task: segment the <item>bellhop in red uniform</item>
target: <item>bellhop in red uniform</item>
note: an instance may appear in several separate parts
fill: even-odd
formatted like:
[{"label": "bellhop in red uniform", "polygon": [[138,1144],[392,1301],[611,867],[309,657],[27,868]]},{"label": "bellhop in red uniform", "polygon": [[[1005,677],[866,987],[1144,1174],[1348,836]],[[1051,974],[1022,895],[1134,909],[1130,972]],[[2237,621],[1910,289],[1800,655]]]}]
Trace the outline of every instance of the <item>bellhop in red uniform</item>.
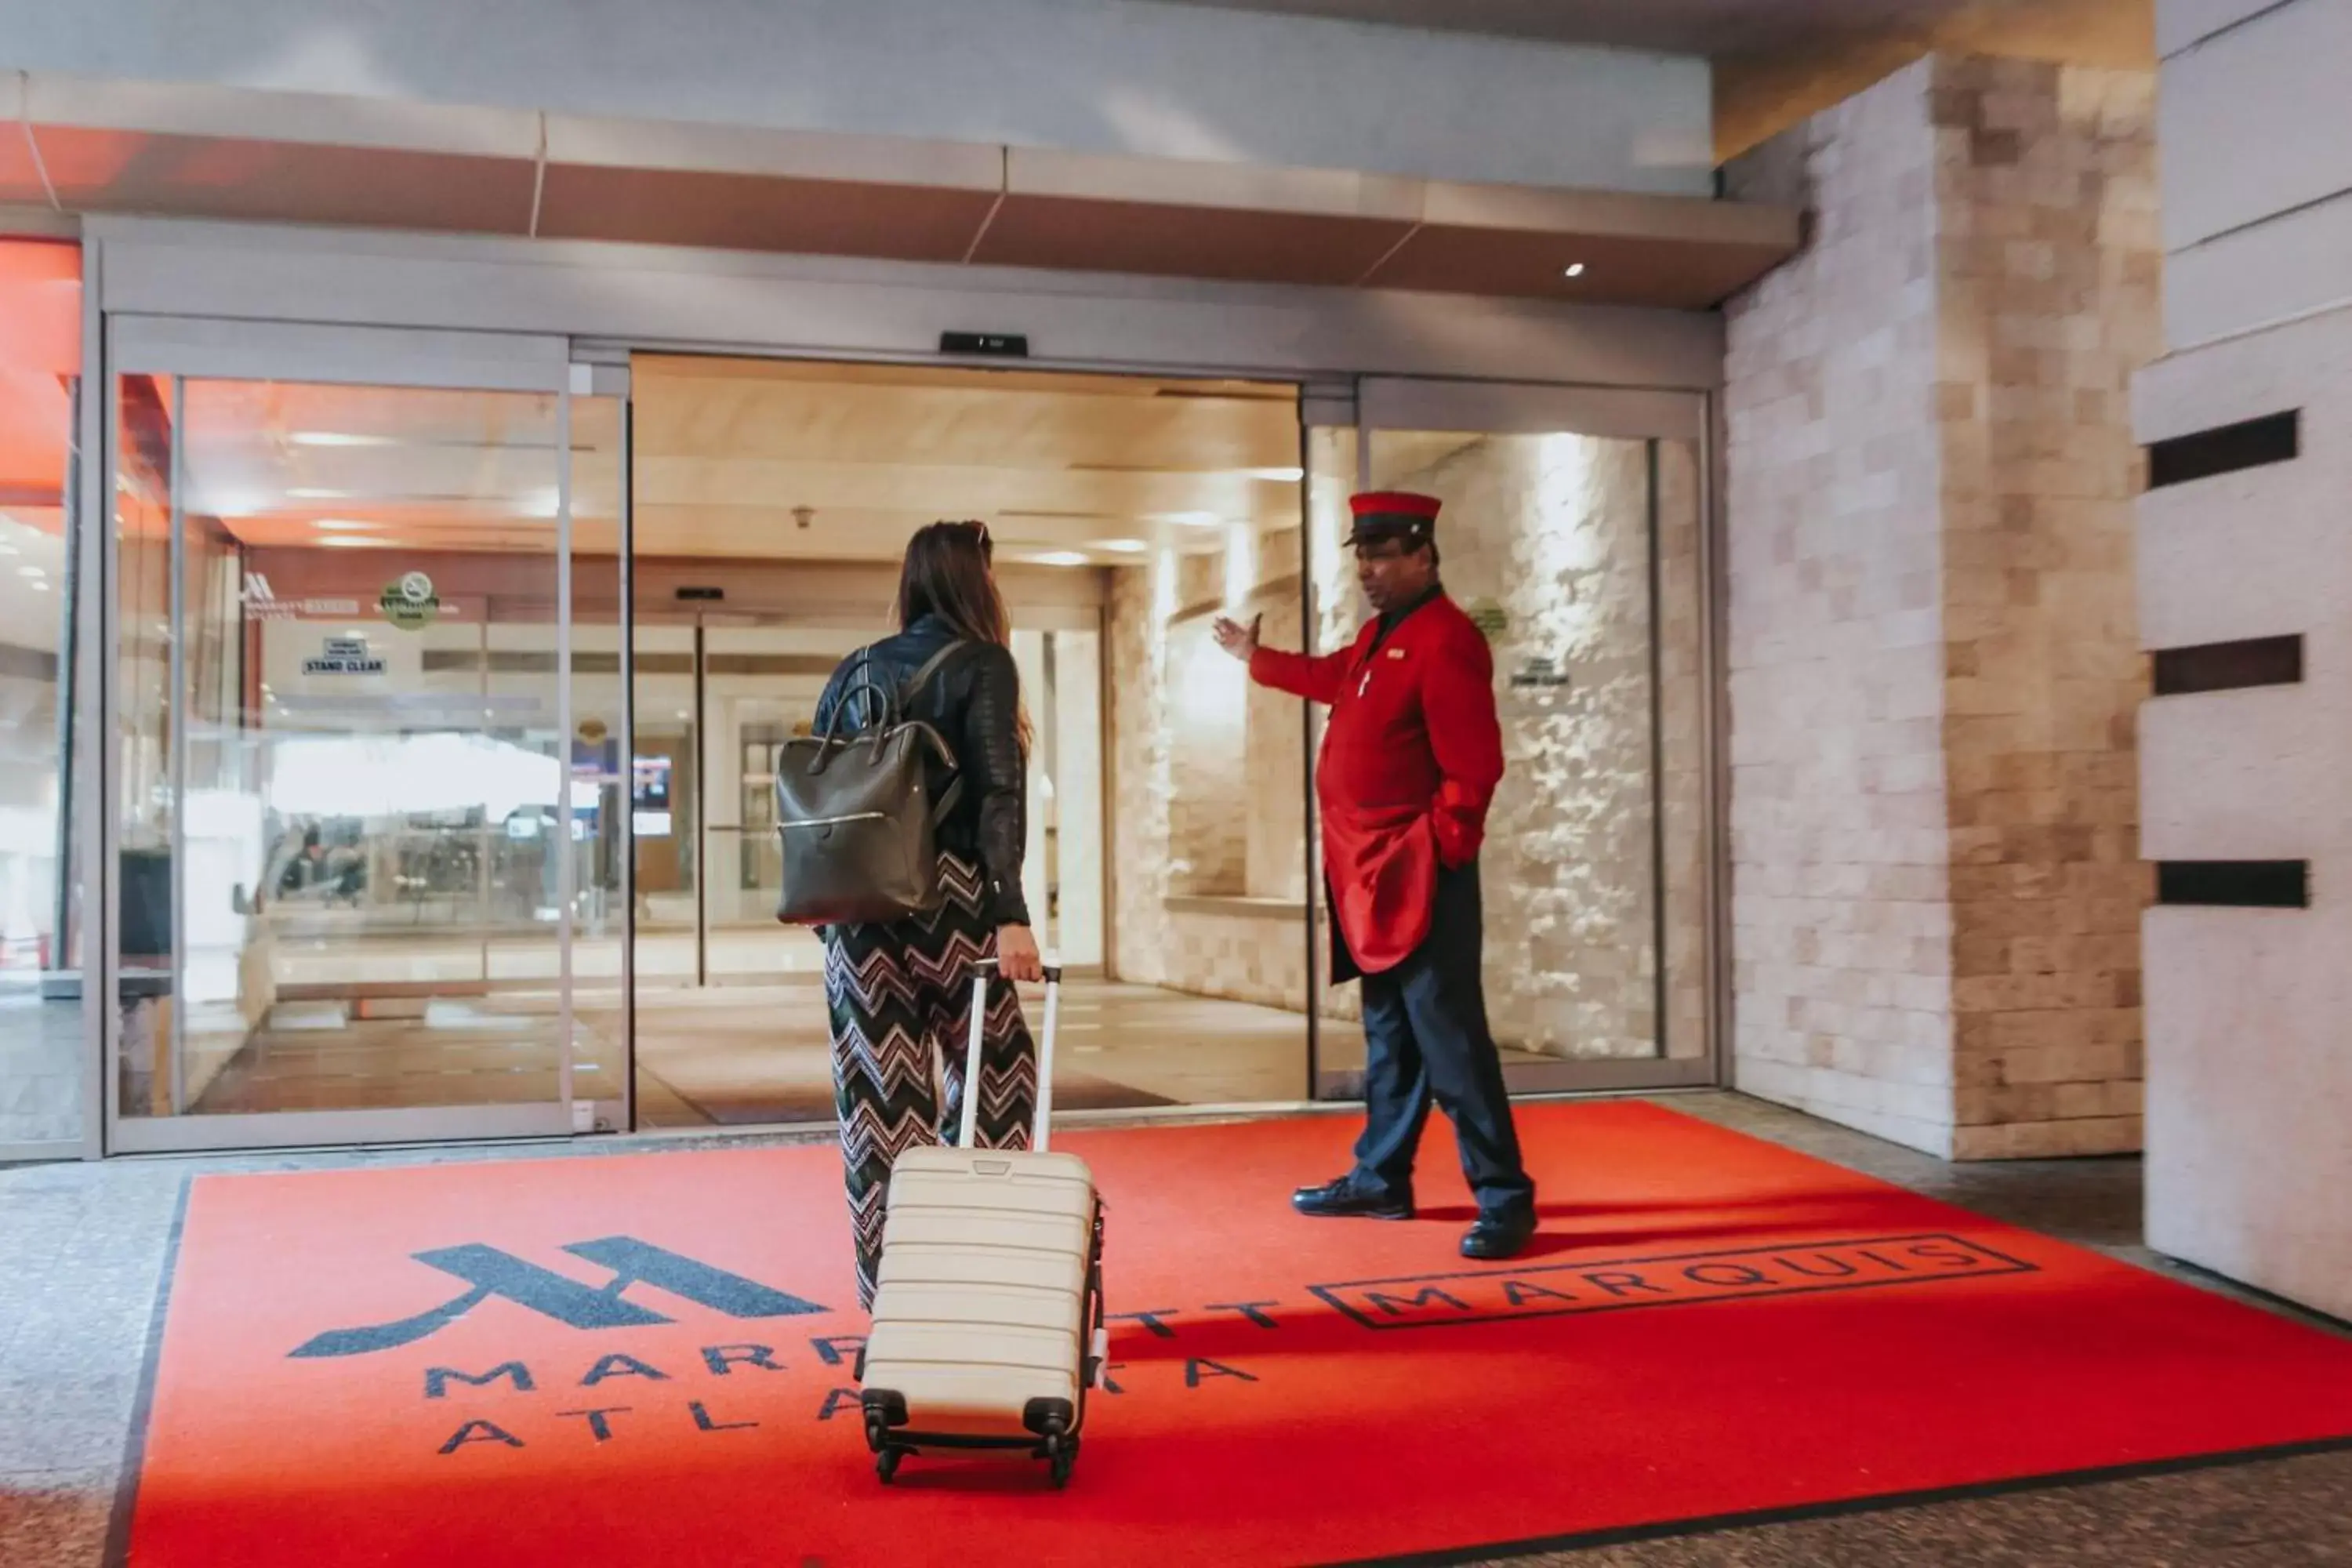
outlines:
[{"label": "bellhop in red uniform", "polygon": [[1333,932],[1334,979],[1361,979],[1367,1049],[1367,1126],[1348,1176],[1295,1194],[1299,1210],[1311,1215],[1410,1218],[1412,1159],[1433,1100],[1454,1121],[1465,1172],[1479,1201],[1480,1219],[1462,1246],[1472,1258],[1505,1258],[1523,1248],[1535,1228],[1533,1189],[1522,1164],[1496,1048],[1487,1027],[1481,976],[1483,934],[1477,863],[1487,811],[1504,768],[1490,652],[1484,637],[1437,582],[1434,528],[1441,503],[1427,496],[1380,491],[1352,498],[1359,581],[1379,614],[1345,650],[1315,657],[1256,647],[1255,631],[1221,621],[1219,642],[1247,660],[1255,681],[1330,707],[1317,782]]}]

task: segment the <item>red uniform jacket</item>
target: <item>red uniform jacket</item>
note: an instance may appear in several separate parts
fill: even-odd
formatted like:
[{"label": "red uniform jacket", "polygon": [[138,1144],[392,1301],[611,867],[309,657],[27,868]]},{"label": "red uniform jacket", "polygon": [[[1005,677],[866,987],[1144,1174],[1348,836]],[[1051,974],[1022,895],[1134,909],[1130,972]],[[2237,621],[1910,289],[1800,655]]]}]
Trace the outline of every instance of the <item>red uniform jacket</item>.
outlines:
[{"label": "red uniform jacket", "polygon": [[1251,661],[1250,673],[1259,683],[1331,706],[1317,777],[1326,872],[1339,932],[1360,971],[1377,973],[1403,961],[1428,934],[1437,868],[1467,865],[1480,851],[1486,812],[1504,767],[1488,645],[1468,616],[1440,592],[1409,614],[1375,650],[1379,621],[1366,624],[1350,649],[1318,657],[1260,647]]}]

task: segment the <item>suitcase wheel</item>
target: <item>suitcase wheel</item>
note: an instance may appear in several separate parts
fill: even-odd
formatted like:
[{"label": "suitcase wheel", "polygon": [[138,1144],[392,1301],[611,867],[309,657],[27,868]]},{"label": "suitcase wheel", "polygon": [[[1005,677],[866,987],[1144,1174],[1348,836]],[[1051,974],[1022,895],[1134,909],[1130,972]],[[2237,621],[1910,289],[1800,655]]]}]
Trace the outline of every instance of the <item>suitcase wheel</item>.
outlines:
[{"label": "suitcase wheel", "polygon": [[897,1448],[885,1447],[877,1454],[876,1463],[877,1473],[881,1484],[887,1486],[893,1483],[902,1458],[902,1451]]},{"label": "suitcase wheel", "polygon": [[1051,1439],[1048,1451],[1052,1484],[1057,1489],[1066,1488],[1074,1469],[1078,1449],[1078,1440],[1075,1436]]}]

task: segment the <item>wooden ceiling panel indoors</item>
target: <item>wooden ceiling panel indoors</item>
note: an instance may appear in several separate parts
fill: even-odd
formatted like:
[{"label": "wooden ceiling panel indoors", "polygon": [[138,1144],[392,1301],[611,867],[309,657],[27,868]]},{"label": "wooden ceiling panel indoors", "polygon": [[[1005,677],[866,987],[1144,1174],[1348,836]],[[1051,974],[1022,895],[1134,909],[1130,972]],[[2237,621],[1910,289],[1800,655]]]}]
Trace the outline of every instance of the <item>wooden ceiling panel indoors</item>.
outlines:
[{"label": "wooden ceiling panel indoors", "polygon": [[1048,564],[1118,564],[1154,548],[1210,549],[1234,523],[1263,530],[1296,525],[1298,516],[1298,419],[1294,388],[1234,383],[644,356],[635,365],[635,526],[641,553],[681,557],[782,557],[867,562],[896,559],[913,530],[944,516],[988,520],[1003,559]]},{"label": "wooden ceiling panel indoors", "polygon": [[[556,398],[537,395],[191,379],[185,391],[185,510],[217,519],[236,539],[256,546],[553,553],[559,505]],[[580,399],[572,406],[574,543],[582,553],[611,553],[618,542],[619,416],[614,399]]]},{"label": "wooden ceiling panel indoors", "polygon": [[[1296,389],[1250,384],[643,355],[634,368],[635,539],[640,560],[892,563],[916,528],[944,516],[988,521],[1003,563],[1049,568],[1131,564],[1157,548],[1214,549],[1236,524],[1261,531],[1296,526],[1300,511]],[[545,395],[194,380],[185,392],[185,507],[258,548],[552,554],[558,501],[555,400]],[[619,405],[608,398],[573,403],[573,535],[578,554],[609,556],[618,550]]]}]

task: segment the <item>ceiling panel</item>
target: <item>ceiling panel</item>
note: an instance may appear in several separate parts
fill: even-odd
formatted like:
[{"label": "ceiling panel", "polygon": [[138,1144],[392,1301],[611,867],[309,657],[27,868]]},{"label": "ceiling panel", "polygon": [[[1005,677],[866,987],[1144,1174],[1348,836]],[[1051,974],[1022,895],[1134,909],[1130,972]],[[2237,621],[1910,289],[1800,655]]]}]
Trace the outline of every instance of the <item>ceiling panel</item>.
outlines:
[{"label": "ceiling panel", "polygon": [[1355,284],[1411,230],[1411,223],[1395,219],[1221,210],[1134,203],[1021,195],[1009,196],[972,258],[982,264],[1339,287]]},{"label": "ceiling panel", "polygon": [[1213,548],[1236,525],[1260,530],[1297,524],[1298,424],[1294,389],[1239,384],[647,356],[635,362],[635,537],[643,553],[894,562],[915,529],[943,517],[988,521],[1002,561],[1115,565],[1154,548]]},{"label": "ceiling panel", "polygon": [[535,171],[530,160],[42,124],[34,128],[44,160],[64,205],[80,211],[158,213],[235,220],[340,224],[453,232],[522,234],[529,232]]},{"label": "ceiling panel", "polygon": [[49,195],[21,123],[0,122],[0,204],[44,207],[50,205]]},{"label": "ceiling panel", "polygon": [[1647,49],[1717,58],[1817,47],[1843,37],[1891,28],[1927,26],[1970,4],[1970,0],[1173,0],[1214,8],[1304,16],[1432,29]]},{"label": "ceiling panel", "polygon": [[549,163],[538,231],[542,237],[953,262],[962,260],[996,202],[996,193],[937,187],[784,178],[741,174],[574,165]]},{"label": "ceiling panel", "polygon": [[1777,265],[1788,253],[1787,247],[1683,242],[1612,235],[1500,231],[1430,225],[1416,231],[1368,280],[1374,287],[1491,295],[1509,295],[1685,309],[1709,309]]}]

